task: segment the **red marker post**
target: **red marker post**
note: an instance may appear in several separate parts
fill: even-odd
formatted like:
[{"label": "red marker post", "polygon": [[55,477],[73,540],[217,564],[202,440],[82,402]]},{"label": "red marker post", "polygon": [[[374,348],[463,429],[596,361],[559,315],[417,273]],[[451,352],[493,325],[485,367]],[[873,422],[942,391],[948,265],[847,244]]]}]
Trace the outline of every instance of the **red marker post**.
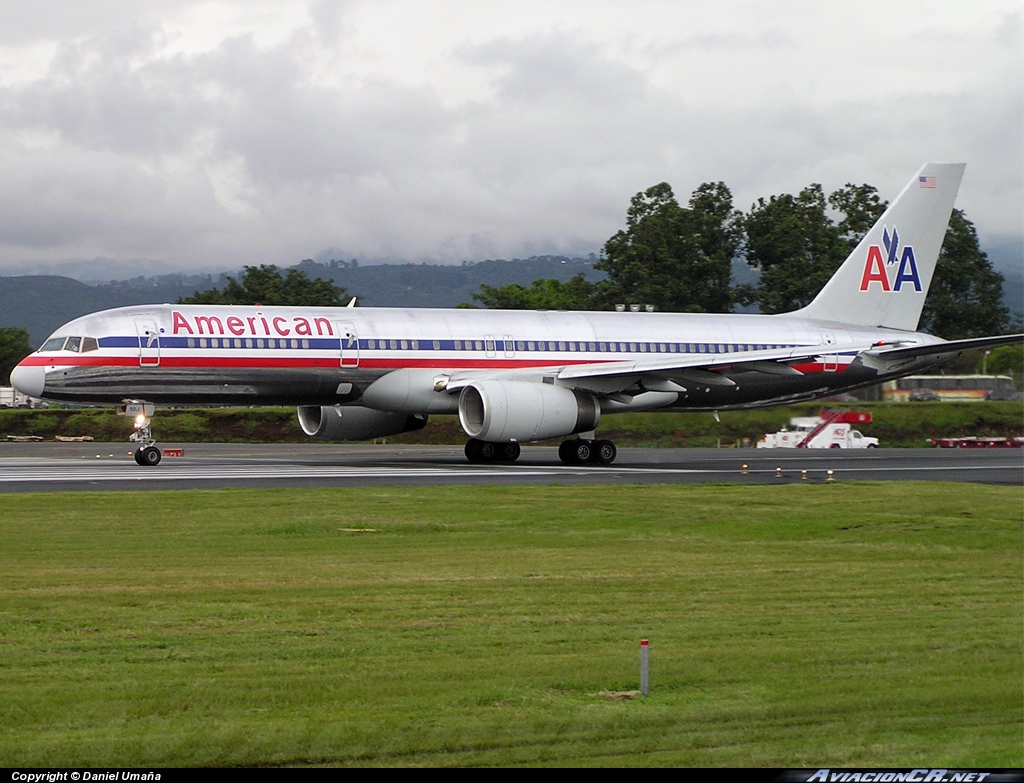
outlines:
[{"label": "red marker post", "polygon": [[642,695],[647,697],[649,689],[649,641],[646,639],[642,639],[640,645],[640,690]]}]

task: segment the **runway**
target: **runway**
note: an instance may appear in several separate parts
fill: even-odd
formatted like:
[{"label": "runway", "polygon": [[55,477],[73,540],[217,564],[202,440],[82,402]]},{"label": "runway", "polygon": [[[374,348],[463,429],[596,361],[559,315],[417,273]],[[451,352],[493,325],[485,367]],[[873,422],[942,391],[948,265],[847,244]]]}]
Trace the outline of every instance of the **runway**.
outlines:
[{"label": "runway", "polygon": [[418,486],[504,484],[588,484],[729,483],[766,484],[827,481],[829,469],[834,480],[890,481],[895,480],[953,481],[1024,486],[1024,449],[966,450],[932,449],[884,450],[621,449],[613,466],[562,466],[553,447],[524,447],[521,459],[513,464],[475,465],[467,462],[460,447],[320,444],[160,444],[165,448],[183,448],[182,457],[165,457],[158,467],[140,467],[134,463],[127,444],[33,443],[0,443],[0,492],[138,490],[229,487],[355,487],[371,485]]}]

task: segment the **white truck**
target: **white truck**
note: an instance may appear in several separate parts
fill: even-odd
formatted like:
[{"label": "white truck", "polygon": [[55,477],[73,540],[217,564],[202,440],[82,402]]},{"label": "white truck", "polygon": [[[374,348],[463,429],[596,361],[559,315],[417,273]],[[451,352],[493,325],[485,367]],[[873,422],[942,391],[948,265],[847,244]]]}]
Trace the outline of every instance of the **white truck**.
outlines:
[{"label": "white truck", "polygon": [[11,387],[0,387],[0,408],[26,408],[31,407],[31,398],[17,391]]},{"label": "white truck", "polygon": [[857,430],[852,428],[852,424],[869,424],[872,419],[870,412],[846,411],[826,411],[817,417],[795,417],[790,420],[790,428],[783,428],[780,432],[766,434],[765,438],[757,443],[757,448],[841,448],[852,449],[877,448],[879,444],[878,438],[867,437]]}]

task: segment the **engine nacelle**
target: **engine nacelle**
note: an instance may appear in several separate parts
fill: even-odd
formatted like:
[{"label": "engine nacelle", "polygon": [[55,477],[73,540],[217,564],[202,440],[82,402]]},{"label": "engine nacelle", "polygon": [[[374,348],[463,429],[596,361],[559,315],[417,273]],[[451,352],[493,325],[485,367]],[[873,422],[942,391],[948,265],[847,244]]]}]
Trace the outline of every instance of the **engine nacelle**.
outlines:
[{"label": "engine nacelle", "polygon": [[490,380],[474,382],[463,388],[459,400],[459,418],[464,431],[473,439],[495,442],[525,442],[557,437],[595,429],[600,418],[600,406],[593,396],[562,387],[541,383]]},{"label": "engine nacelle", "polygon": [[304,433],[315,438],[336,441],[356,441],[365,440],[419,430],[427,424],[427,416],[374,410],[358,406],[302,406],[297,408],[299,423]]}]

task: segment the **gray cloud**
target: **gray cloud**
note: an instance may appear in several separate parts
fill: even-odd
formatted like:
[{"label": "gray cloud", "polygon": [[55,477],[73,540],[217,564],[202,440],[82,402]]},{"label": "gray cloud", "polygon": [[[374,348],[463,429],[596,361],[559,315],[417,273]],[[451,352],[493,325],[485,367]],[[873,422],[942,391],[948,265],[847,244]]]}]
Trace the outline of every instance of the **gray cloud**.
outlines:
[{"label": "gray cloud", "polygon": [[[0,49],[44,38],[60,42],[44,72],[0,85],[0,166],[4,183],[4,209],[0,211],[0,272],[73,257],[151,258],[173,267],[217,268],[255,262],[288,263],[333,247],[346,257],[440,260],[596,250],[622,223],[630,195],[664,179],[683,197],[703,181],[724,180],[744,209],[757,197],[796,190],[814,181],[833,189],[848,181],[871,182],[891,198],[924,159],[966,159],[970,166],[959,201],[984,234],[1021,232],[1024,115],[1019,13],[991,22],[993,66],[950,84],[947,62],[923,67],[915,88],[903,72],[916,65],[898,52],[863,79],[892,68],[892,83],[844,82],[809,49],[806,80],[773,65],[802,47],[802,31],[779,23],[731,32],[691,30],[625,45],[565,24],[478,38],[469,30],[422,59],[423,74],[386,72],[362,67],[361,4],[314,3],[291,31],[270,44],[254,32],[240,32],[191,49],[168,18],[188,5],[170,2],[106,26],[75,15],[49,26],[39,14],[23,13],[0,36]],[[971,57],[980,41],[966,38],[951,49],[953,59]],[[125,6],[110,2],[98,11],[107,14]]]}]

